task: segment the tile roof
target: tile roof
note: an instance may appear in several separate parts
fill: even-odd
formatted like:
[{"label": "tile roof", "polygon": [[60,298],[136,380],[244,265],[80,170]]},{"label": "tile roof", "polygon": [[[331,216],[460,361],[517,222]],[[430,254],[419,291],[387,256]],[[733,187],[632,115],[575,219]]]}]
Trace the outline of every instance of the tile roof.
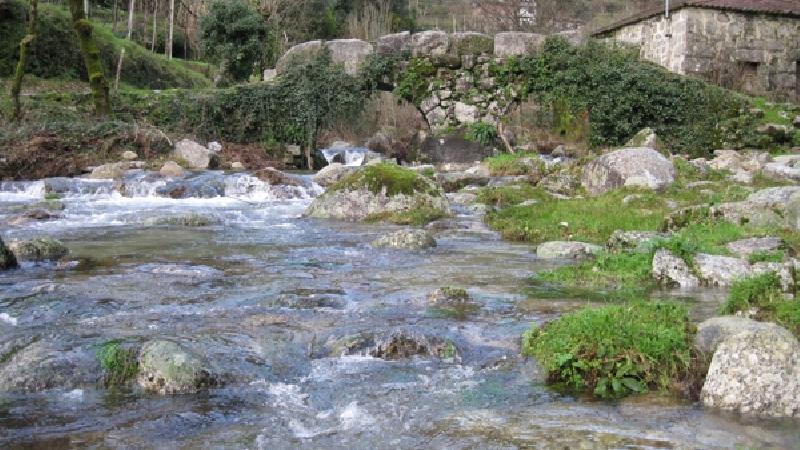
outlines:
[{"label": "tile roof", "polygon": [[[676,11],[685,7],[692,7],[727,10],[743,12],[771,14],[796,17],[800,18],[800,0],[673,0],[670,7],[670,11]],[[591,35],[600,34],[659,15],[664,14],[664,6],[656,8],[650,8],[601,28],[594,30]]]}]

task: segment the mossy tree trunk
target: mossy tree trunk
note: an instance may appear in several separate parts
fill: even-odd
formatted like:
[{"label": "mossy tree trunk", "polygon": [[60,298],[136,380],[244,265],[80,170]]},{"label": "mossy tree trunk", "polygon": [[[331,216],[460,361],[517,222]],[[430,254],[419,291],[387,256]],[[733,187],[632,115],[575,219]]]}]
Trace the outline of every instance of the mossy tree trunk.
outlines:
[{"label": "mossy tree trunk", "polygon": [[11,91],[14,110],[13,113],[13,121],[19,121],[22,115],[20,98],[21,90],[21,86],[25,71],[28,50],[30,45],[35,38],[38,7],[38,0],[30,0],[30,12],[28,28],[26,36],[20,41],[20,55],[12,85]]},{"label": "mossy tree trunk", "polygon": [[90,22],[86,18],[84,14],[83,3],[81,0],[70,0],[69,3],[73,26],[79,41],[80,48],[88,74],[89,82],[91,88],[94,101],[96,114],[103,116],[111,115],[111,106],[109,92],[109,86],[104,73],[99,51],[93,35],[93,28]]}]

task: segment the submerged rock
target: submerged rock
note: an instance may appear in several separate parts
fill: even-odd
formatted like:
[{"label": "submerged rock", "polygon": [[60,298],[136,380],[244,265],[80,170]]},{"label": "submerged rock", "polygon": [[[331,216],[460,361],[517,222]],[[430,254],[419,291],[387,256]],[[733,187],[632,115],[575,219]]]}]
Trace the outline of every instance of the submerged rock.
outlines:
[{"label": "submerged rock", "polygon": [[44,237],[46,238],[36,238],[25,241],[14,241],[9,244],[8,248],[14,255],[18,261],[30,261],[34,262],[51,261],[56,261],[70,253],[68,249],[61,241],[55,239]]},{"label": "submerged rock", "polygon": [[379,248],[389,247],[393,248],[419,250],[434,247],[438,244],[430,232],[423,230],[400,230],[384,236],[372,242],[372,247]]},{"label": "submerged rock", "polygon": [[358,221],[400,213],[410,213],[420,210],[446,215],[449,211],[449,205],[441,189],[432,181],[414,172],[391,164],[382,163],[362,167],[328,189],[325,193],[314,200],[306,212],[307,217],[334,219],[350,221]]},{"label": "submerged rock", "polygon": [[0,353],[5,363],[0,363],[0,392],[7,391],[18,391],[35,392],[54,388],[69,389],[98,385],[102,371],[93,352],[78,348],[76,349],[65,347],[56,340],[43,340],[35,342],[11,342],[6,344]]},{"label": "submerged rock", "polygon": [[694,288],[699,286],[699,280],[692,272],[684,260],[676,256],[667,250],[662,249],[655,252],[652,264],[652,274],[656,281],[660,284],[667,287]]},{"label": "submerged rock", "polygon": [[215,224],[217,221],[213,218],[194,213],[185,214],[185,215],[149,218],[145,222],[145,226],[162,226],[167,225],[172,226],[195,227],[203,227]]},{"label": "submerged rock", "polygon": [[395,360],[406,359],[418,356],[452,359],[459,359],[459,350],[452,341],[420,330],[404,329],[398,329],[384,332],[365,332],[332,339],[327,344],[330,356],[359,355],[370,356],[387,360]]},{"label": "submerged rock", "polygon": [[768,324],[764,329],[743,331],[723,340],[716,349],[701,394],[702,401],[705,406],[747,414],[771,417],[800,417],[800,345],[797,340],[789,331],[773,324]]},{"label": "submerged rock", "polygon": [[538,246],[536,251],[539,258],[548,259],[583,258],[592,256],[602,250],[600,246],[588,243],[568,241],[553,241],[543,243]]},{"label": "submerged rock", "polygon": [[219,385],[220,381],[203,358],[170,341],[159,340],[147,342],[142,348],[139,359],[139,367],[138,384],[147,392],[157,393],[162,395],[195,393],[201,390]]},{"label": "submerged rock", "polygon": [[675,169],[671,161],[656,151],[650,148],[627,148],[603,155],[586,165],[583,171],[582,184],[590,194],[595,195],[601,194],[610,190],[623,187],[640,187],[655,190],[661,190],[675,182]]},{"label": "submerged rock", "polygon": [[17,267],[17,261],[15,256],[12,251],[7,248],[0,237],[0,270],[5,270]]}]

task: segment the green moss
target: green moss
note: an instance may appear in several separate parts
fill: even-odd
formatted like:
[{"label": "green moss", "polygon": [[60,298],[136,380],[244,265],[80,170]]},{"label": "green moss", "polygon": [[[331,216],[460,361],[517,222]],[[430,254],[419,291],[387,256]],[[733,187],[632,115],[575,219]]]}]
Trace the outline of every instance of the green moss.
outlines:
[{"label": "green moss", "polygon": [[440,290],[441,292],[446,298],[454,300],[468,300],[469,296],[468,292],[462,288],[456,288],[448,286],[446,287],[441,287]]},{"label": "green moss", "polygon": [[394,164],[382,163],[366,166],[329,187],[328,191],[333,192],[345,190],[357,190],[366,188],[373,193],[377,194],[385,190],[387,196],[423,194],[438,194],[438,188],[429,180],[422,175]]},{"label": "green moss", "polygon": [[139,368],[136,351],[133,349],[127,349],[122,347],[119,341],[108,341],[100,346],[96,353],[97,358],[103,371],[103,382],[106,387],[111,387],[124,386],[131,379],[137,375]]},{"label": "green moss", "polygon": [[756,310],[755,318],[758,320],[775,322],[787,328],[796,335],[800,337],[800,301],[793,299],[787,299],[783,292],[781,279],[775,272],[769,272],[757,276],[735,282],[731,288],[728,298],[720,310],[721,314],[735,314],[739,312],[747,312],[752,309]]},{"label": "green moss", "polygon": [[374,214],[367,217],[364,222],[387,222],[400,225],[422,226],[439,219],[446,217],[446,214],[441,210],[425,206],[421,206],[408,211],[392,213]]},{"label": "green moss", "polygon": [[779,263],[783,261],[785,257],[785,251],[781,250],[777,250],[775,251],[758,251],[753,253],[748,256],[748,261],[752,264],[760,262],[768,262]]},{"label": "green moss", "polygon": [[684,306],[670,303],[638,303],[587,308],[566,315],[542,327],[535,326],[523,336],[523,354],[537,358],[548,373],[548,382],[561,384],[570,389],[590,393],[601,398],[615,398],[652,389],[664,390],[690,368],[690,340],[688,311]]}]

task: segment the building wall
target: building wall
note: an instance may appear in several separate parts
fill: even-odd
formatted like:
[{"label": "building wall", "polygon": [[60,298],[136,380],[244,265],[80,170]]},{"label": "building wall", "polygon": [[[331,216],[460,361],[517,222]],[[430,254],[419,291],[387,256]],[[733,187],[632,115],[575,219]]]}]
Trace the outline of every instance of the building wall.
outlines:
[{"label": "building wall", "polygon": [[676,73],[697,75],[727,87],[758,94],[769,94],[778,99],[800,99],[800,67],[800,18],[696,8],[683,8],[672,15],[671,20],[666,20],[663,15],[617,29],[611,33],[610,40],[626,44],[640,46],[642,58],[658,63]]}]

